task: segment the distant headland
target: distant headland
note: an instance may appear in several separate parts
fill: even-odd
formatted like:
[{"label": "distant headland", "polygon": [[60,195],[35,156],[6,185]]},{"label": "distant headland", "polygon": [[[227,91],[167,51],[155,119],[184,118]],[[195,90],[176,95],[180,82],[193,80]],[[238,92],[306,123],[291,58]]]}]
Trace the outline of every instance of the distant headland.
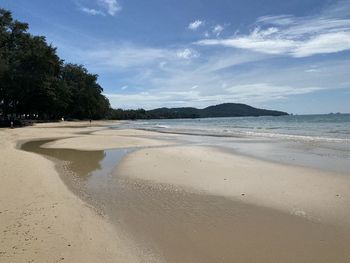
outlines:
[{"label": "distant headland", "polygon": [[200,118],[223,117],[236,117],[259,116],[279,116],[288,115],[288,113],[280,111],[263,109],[255,108],[251,106],[245,104],[237,103],[225,103],[211,106],[201,109],[196,108],[192,107],[168,108],[164,107],[146,111],[142,109],[136,110],[125,110],[119,109],[113,110],[112,119],[165,119],[188,118]]}]

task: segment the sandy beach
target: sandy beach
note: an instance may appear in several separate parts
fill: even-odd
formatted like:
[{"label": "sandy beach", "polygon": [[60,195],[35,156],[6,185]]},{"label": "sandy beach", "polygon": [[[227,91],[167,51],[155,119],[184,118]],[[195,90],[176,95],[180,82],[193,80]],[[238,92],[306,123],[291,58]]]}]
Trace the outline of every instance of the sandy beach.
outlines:
[{"label": "sandy beach", "polygon": [[[182,135],[129,129],[109,129],[110,122],[96,122],[91,125],[84,122],[42,124],[18,129],[0,129],[0,262],[348,262],[350,258],[350,174],[313,168],[267,161],[226,151],[218,147],[186,143]],[[55,140],[44,144],[33,144],[24,151],[20,148],[26,141]],[[72,166],[80,160],[80,165]]]},{"label": "sandy beach", "polygon": [[[60,128],[47,128],[55,125],[50,124],[11,130],[7,129],[0,130],[0,157],[0,177],[1,181],[0,188],[0,262],[101,262],[113,262],[117,259],[121,262],[139,262],[135,258],[135,253],[128,249],[126,245],[128,241],[90,207],[70,192],[60,179],[53,163],[45,158],[38,155],[27,153],[16,148],[17,144],[24,140],[29,140],[48,137],[64,137],[71,136],[77,132],[89,130],[91,128]],[[96,126],[93,130],[99,130]]]}]

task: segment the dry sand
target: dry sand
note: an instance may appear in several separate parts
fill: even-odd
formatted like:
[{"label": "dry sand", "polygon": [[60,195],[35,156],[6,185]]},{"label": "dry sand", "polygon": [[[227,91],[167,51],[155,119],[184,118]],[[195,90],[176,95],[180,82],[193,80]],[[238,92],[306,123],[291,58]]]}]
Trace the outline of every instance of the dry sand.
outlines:
[{"label": "dry sand", "polygon": [[[193,146],[177,146],[174,140],[167,140],[165,135],[134,130],[106,130],[104,126],[109,124],[102,122],[91,125],[87,123],[68,123],[46,124],[11,130],[0,130],[0,262],[155,262],[156,258],[150,258],[138,249],[134,242],[136,237],[153,241],[159,250],[160,258],[167,262],[260,262],[348,262],[350,258],[350,210],[350,180],[346,175],[268,162],[223,152],[216,148]],[[44,147],[95,150],[118,148],[144,147],[126,156],[114,172],[136,189],[128,194],[137,201],[134,208],[124,207],[123,215],[130,229],[121,229],[71,193],[59,177],[53,163],[44,157],[16,149],[17,142],[40,138],[66,138],[48,144]]]}]

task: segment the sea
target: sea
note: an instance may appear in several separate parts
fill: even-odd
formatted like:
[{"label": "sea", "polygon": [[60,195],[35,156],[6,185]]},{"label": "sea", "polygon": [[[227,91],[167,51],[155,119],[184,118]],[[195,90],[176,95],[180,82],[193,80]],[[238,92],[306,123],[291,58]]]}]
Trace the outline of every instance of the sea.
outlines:
[{"label": "sea", "polygon": [[126,127],[163,132],[199,135],[230,137],[263,137],[287,139],[294,140],[345,143],[350,143],[350,114],[325,114],[323,115],[293,115],[272,117],[268,116],[256,117],[241,117],[219,118],[183,119],[140,120],[124,123]]},{"label": "sea", "polygon": [[[111,128],[123,129],[128,128],[168,133],[170,140],[181,140],[184,145],[188,144],[215,147],[223,150],[269,161],[332,171],[350,175],[350,114],[326,114],[322,115],[300,115],[252,117],[211,118],[189,119],[171,119],[126,121]],[[182,134],[182,137],[175,137],[170,134]]]}]

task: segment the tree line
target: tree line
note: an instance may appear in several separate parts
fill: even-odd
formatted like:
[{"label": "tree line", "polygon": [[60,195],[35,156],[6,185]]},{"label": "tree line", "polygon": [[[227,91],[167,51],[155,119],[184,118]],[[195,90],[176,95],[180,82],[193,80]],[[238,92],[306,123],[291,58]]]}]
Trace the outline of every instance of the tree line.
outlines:
[{"label": "tree line", "polygon": [[45,37],[32,35],[28,31],[28,24],[14,20],[10,11],[0,9],[0,119],[10,118],[51,119],[69,118],[84,119],[97,119],[104,118],[110,114],[110,105],[108,99],[102,94],[103,90],[101,86],[97,83],[98,76],[90,73],[82,65],[70,64],[66,64],[57,54],[56,48],[46,42]]}]

